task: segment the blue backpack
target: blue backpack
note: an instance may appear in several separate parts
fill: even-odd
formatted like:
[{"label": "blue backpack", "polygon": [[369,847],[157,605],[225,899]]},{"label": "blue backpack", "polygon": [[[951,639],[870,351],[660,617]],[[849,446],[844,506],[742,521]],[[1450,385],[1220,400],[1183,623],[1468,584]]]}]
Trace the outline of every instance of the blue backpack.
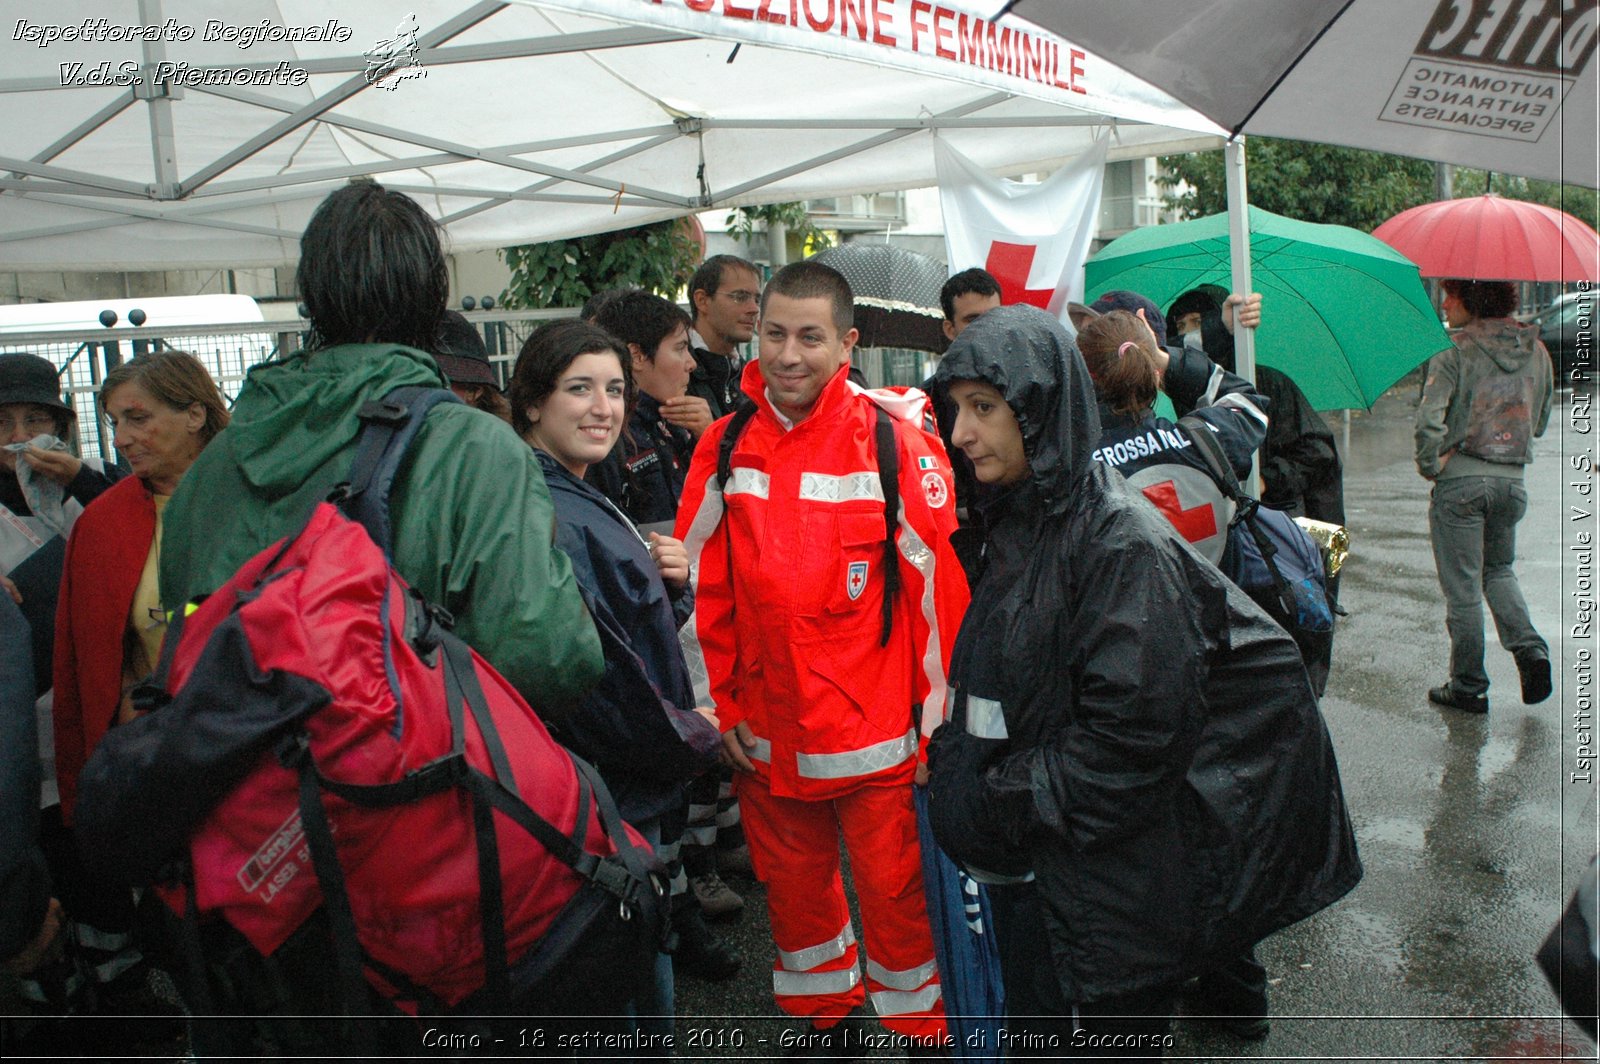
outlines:
[{"label": "blue backpack", "polygon": [[1201,421],[1185,418],[1178,423],[1196,446],[1214,480],[1237,506],[1218,568],[1253,599],[1297,641],[1316,695],[1324,694],[1329,671],[1334,621],[1327,585],[1326,563],[1319,546],[1287,513],[1262,506],[1258,500],[1243,493],[1213,431]]}]

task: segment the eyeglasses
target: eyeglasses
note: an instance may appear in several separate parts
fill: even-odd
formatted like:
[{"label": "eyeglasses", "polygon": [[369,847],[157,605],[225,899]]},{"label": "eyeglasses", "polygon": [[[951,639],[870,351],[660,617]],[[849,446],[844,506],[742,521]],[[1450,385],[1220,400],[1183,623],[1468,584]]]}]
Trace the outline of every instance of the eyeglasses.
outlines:
[{"label": "eyeglasses", "polygon": [[54,416],[46,413],[29,413],[20,422],[11,418],[0,418],[0,435],[12,435],[19,426],[26,429],[30,434],[35,436],[53,431],[56,425],[56,420]]},{"label": "eyeglasses", "polygon": [[730,291],[719,292],[718,294],[727,296],[730,300],[737,304],[748,304],[757,301],[760,293],[747,290],[734,290]]}]

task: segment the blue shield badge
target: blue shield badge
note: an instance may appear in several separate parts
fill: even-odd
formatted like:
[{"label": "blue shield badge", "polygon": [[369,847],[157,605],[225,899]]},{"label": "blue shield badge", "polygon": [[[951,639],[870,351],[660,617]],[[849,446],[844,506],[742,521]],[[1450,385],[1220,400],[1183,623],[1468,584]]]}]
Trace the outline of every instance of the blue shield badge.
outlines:
[{"label": "blue shield badge", "polygon": [[868,577],[869,562],[862,561],[849,563],[847,574],[847,592],[850,599],[855,600],[859,598],[865,589]]}]

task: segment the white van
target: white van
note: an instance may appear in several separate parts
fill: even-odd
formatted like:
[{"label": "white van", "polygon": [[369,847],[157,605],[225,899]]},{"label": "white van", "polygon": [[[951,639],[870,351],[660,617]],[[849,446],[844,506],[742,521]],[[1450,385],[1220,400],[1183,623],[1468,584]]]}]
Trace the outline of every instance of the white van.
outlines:
[{"label": "white van", "polygon": [[[191,352],[207,367],[230,403],[250,367],[277,355],[282,323],[267,323],[259,305],[249,296],[229,294],[191,296],[124,298],[0,306],[0,352],[28,351],[54,362],[79,416],[79,431],[83,451],[110,460],[112,456],[95,407],[95,394],[109,364],[129,360],[141,351],[159,346]],[[111,326],[102,325],[101,315],[108,311],[116,316]]]},{"label": "white van", "polygon": [[0,345],[5,343],[4,334],[52,331],[109,332],[99,318],[108,309],[116,315],[112,329],[135,328],[130,316],[137,310],[143,313],[142,327],[174,328],[265,321],[257,302],[249,296],[230,294],[205,295],[35,303],[0,306]]}]

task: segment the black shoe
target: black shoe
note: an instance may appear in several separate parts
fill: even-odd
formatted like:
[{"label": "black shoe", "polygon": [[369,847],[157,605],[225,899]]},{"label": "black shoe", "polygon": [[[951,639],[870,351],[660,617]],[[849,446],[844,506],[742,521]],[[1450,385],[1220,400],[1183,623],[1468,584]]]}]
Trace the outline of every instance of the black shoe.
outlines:
[{"label": "black shoe", "polygon": [[1270,1021],[1265,1017],[1229,1016],[1203,1017],[1201,1022],[1206,1022],[1231,1035],[1242,1040],[1254,1042],[1263,1040],[1270,1034]]},{"label": "black shoe", "polygon": [[1531,649],[1514,654],[1521,682],[1522,703],[1530,705],[1539,703],[1547,699],[1551,694],[1553,689],[1550,663],[1546,651]]},{"label": "black shoe", "polygon": [[791,1035],[792,1040],[785,1050],[785,1056],[801,1059],[855,1060],[867,1051],[863,1035],[865,1022],[858,1008],[852,1011],[832,1026],[825,1029],[810,1024],[800,1033]]},{"label": "black shoe", "polygon": [[1488,701],[1485,695],[1469,695],[1456,692],[1449,682],[1429,690],[1428,697],[1431,702],[1470,713],[1485,715],[1488,711]]},{"label": "black shoe", "polygon": [[675,975],[685,975],[708,981],[719,982],[732,978],[740,969],[742,960],[736,952],[712,933],[696,907],[687,915],[675,914],[674,927],[678,939],[677,946],[672,955]]}]

